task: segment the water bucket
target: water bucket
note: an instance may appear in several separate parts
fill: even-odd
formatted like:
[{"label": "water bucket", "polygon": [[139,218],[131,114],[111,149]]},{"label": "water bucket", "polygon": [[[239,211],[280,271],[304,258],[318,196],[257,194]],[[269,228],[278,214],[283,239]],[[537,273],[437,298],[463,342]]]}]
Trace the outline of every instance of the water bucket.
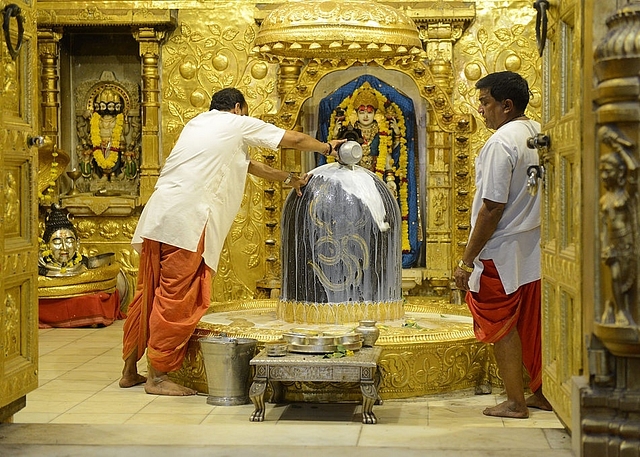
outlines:
[{"label": "water bucket", "polygon": [[248,393],[250,384],[250,361],[255,354],[258,340],[250,338],[235,338],[219,336],[217,337],[207,337],[199,339],[204,361],[209,393],[207,403],[213,405],[233,406],[249,403]]}]

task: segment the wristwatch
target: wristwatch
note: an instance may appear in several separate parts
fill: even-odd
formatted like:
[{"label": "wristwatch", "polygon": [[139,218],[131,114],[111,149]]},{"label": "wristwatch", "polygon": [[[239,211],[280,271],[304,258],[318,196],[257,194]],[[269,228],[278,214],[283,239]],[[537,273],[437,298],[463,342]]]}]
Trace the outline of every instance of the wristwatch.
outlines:
[{"label": "wristwatch", "polygon": [[464,262],[461,258],[458,264],[458,267],[464,271],[468,273],[469,273],[473,272],[474,268],[474,266],[469,266],[466,264]]},{"label": "wristwatch", "polygon": [[289,174],[285,180],[284,179],[284,184],[288,185],[291,181],[293,177],[293,172],[289,172]]}]

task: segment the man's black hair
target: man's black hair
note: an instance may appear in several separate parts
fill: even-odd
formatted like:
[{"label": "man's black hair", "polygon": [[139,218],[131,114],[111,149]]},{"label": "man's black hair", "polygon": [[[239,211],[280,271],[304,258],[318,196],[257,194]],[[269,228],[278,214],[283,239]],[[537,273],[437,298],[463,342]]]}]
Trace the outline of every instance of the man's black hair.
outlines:
[{"label": "man's black hair", "polygon": [[496,101],[501,102],[507,99],[512,100],[515,108],[520,111],[524,112],[530,100],[530,93],[528,83],[522,76],[517,73],[509,71],[503,71],[501,72],[491,73],[477,81],[475,85],[476,89],[489,89],[491,95]]},{"label": "man's black hair", "polygon": [[242,109],[247,105],[244,95],[237,88],[224,88],[215,93],[212,97],[210,106],[210,110],[215,109],[221,111],[230,111],[239,103]]}]

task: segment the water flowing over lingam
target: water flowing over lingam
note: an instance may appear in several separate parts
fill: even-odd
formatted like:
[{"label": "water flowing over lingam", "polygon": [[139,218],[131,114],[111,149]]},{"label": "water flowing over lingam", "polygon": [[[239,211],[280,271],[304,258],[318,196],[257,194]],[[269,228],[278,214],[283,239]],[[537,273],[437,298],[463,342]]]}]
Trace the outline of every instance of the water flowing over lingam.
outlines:
[{"label": "water flowing over lingam", "polygon": [[381,179],[364,167],[333,162],[312,170],[312,177],[299,198],[293,191],[284,203],[282,222],[282,283],[281,296],[277,306],[277,317],[285,321],[312,324],[340,324],[368,319],[383,321],[398,319],[404,315],[401,286],[402,270],[400,230],[401,218],[398,206],[392,194]]}]

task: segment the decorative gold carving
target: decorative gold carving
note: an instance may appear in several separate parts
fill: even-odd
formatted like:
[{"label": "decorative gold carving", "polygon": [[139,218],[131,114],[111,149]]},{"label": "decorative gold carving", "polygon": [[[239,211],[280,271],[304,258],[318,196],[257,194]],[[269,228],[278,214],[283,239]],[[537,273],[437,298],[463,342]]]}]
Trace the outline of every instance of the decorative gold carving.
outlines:
[{"label": "decorative gold carving", "polygon": [[353,322],[357,322],[364,319],[373,319],[381,322],[399,319],[404,316],[403,301],[376,303],[367,302],[331,303],[316,303],[279,301],[277,306],[277,318],[285,321],[309,324],[327,324]]},{"label": "decorative gold carving", "polygon": [[21,315],[20,310],[21,299],[19,286],[11,289],[5,289],[3,329],[4,336],[3,341],[4,358],[6,359],[12,356],[20,355],[20,335],[21,331],[20,320]]},{"label": "decorative gold carving", "polygon": [[168,8],[150,8],[149,2],[129,1],[121,1],[108,5],[88,6],[86,2],[61,2],[53,0],[38,1],[37,20],[39,26],[60,25],[72,25],[76,26],[87,25],[99,26],[138,25],[145,24],[169,27],[175,22],[174,14],[177,12]]},{"label": "decorative gold carving", "polygon": [[634,315],[637,308],[636,298],[637,264],[637,216],[636,191],[630,184],[637,182],[638,160],[633,156],[634,146],[627,138],[622,137],[612,129],[605,126],[600,129],[600,137],[603,143],[611,147],[612,152],[600,155],[600,175],[605,191],[600,200],[600,209],[603,221],[601,228],[601,258],[610,271],[612,296],[606,301],[601,321],[605,324],[615,324],[619,326],[633,326],[640,320]]},{"label": "decorative gold carving", "polygon": [[63,298],[79,296],[102,292],[111,293],[115,290],[117,283],[117,276],[120,270],[120,266],[116,263],[111,265],[99,268],[87,270],[71,278],[67,277],[54,277],[38,276],[38,294],[39,298]]},{"label": "decorative gold carving", "polygon": [[22,213],[21,211],[20,200],[21,189],[20,185],[21,181],[21,177],[17,171],[9,169],[10,170],[5,170],[4,197],[4,206],[3,211],[4,219],[3,228],[6,236],[11,235],[15,236],[20,234],[20,217]]},{"label": "decorative gold carving", "polygon": [[[588,456],[601,454],[604,448],[606,453],[614,452],[620,455],[628,451],[631,456],[638,455],[637,449],[640,449],[640,427],[637,422],[633,420],[638,410],[638,396],[629,393],[624,390],[611,388],[604,389],[586,389],[581,392],[580,401],[582,415],[581,440],[580,455]],[[640,368],[636,362],[632,361],[628,372],[637,372]]]},{"label": "decorative gold carving", "polygon": [[256,37],[254,51],[260,53],[267,58],[308,58],[321,59],[325,58],[340,59],[345,53],[356,54],[362,61],[397,56],[414,56],[420,54],[422,50],[416,27],[412,20],[396,9],[373,1],[365,2],[345,1],[341,2],[311,1],[304,3],[285,3],[275,9],[262,21],[260,29]]},{"label": "decorative gold carving", "polygon": [[600,176],[603,186],[600,199],[601,270],[603,278],[602,291],[603,302],[596,307],[594,332],[614,355],[621,357],[638,357],[640,353],[640,319],[638,301],[640,286],[637,276],[640,270],[638,246],[638,222],[640,215],[640,208],[638,204],[638,167],[640,163],[637,150],[639,142],[637,127],[640,117],[637,113],[637,93],[639,85],[633,76],[635,71],[626,63],[635,61],[640,55],[640,47],[632,40],[630,46],[620,47],[616,43],[635,37],[640,29],[640,7],[636,5],[621,10],[608,20],[609,33],[596,49],[595,71],[599,81],[596,100],[599,106],[597,110],[598,134],[600,157]]},{"label": "decorative gold carving", "polygon": [[581,455],[596,455],[604,450],[611,455],[620,455],[629,451],[637,455],[640,448],[640,427],[631,419],[637,416],[640,409],[638,384],[634,381],[640,371],[640,334],[638,300],[639,292],[638,275],[639,269],[638,248],[638,155],[640,111],[637,94],[640,88],[634,67],[640,56],[640,48],[635,39],[640,34],[640,5],[631,2],[606,20],[608,32],[597,46],[594,55],[594,72],[599,82],[593,96],[596,107],[597,150],[601,185],[599,207],[600,262],[596,262],[596,276],[599,282],[595,296],[599,298],[593,309],[593,332],[598,338],[593,338],[589,350],[589,386],[580,386],[580,405],[579,429]]},{"label": "decorative gold carving", "polygon": [[38,52],[40,59],[41,69],[40,73],[41,89],[41,96],[40,101],[41,111],[40,118],[42,119],[41,134],[55,144],[59,144],[59,140],[58,136],[59,130],[58,121],[59,99],[59,76],[58,72],[59,42],[62,37],[62,33],[55,28],[38,30]]}]

